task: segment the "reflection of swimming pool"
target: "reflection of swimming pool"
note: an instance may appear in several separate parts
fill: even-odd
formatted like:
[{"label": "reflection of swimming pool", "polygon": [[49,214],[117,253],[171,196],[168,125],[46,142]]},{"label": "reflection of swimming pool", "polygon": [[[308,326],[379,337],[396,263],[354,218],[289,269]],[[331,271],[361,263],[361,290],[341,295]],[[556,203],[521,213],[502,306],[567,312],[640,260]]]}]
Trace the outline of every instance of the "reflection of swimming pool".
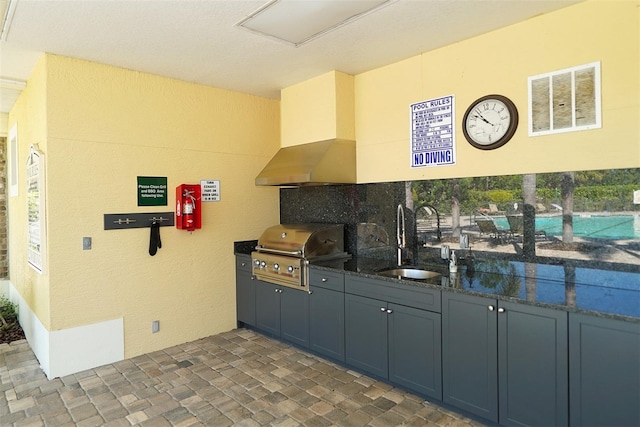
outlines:
[{"label": "reflection of swimming pool", "polygon": [[[523,262],[488,260],[475,262],[475,273],[471,279],[465,268],[462,274],[461,286],[466,289],[489,293],[500,294],[506,289],[513,293],[505,294],[520,299],[552,304],[571,305],[568,300],[573,299],[576,308],[640,317],[640,273],[605,270],[577,267],[572,271],[573,275],[567,277],[567,271],[564,266],[537,264],[533,270],[527,270]],[[505,286],[511,267],[515,271],[516,280],[511,282],[512,286]],[[526,285],[528,275],[536,281],[532,284]]]},{"label": "reflection of swimming pool", "polygon": [[[596,238],[619,239],[640,239],[640,217],[631,215],[614,216],[590,215],[573,215],[573,231],[575,236]],[[536,217],[536,230],[544,230],[547,235],[562,236],[562,216],[556,216],[554,217]],[[510,229],[506,218],[495,218],[497,225],[505,229]]]}]

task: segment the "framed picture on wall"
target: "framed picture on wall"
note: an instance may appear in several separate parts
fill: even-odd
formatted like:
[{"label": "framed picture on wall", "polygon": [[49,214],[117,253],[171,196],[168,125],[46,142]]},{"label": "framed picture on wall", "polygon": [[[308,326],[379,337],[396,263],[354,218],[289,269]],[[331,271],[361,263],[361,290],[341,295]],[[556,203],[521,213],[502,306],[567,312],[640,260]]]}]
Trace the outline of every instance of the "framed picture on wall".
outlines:
[{"label": "framed picture on wall", "polygon": [[45,190],[44,155],[32,146],[26,165],[26,179],[27,201],[28,225],[27,260],[30,266],[40,273],[44,272],[44,266],[46,243],[46,233],[45,202],[44,198],[45,194]]}]

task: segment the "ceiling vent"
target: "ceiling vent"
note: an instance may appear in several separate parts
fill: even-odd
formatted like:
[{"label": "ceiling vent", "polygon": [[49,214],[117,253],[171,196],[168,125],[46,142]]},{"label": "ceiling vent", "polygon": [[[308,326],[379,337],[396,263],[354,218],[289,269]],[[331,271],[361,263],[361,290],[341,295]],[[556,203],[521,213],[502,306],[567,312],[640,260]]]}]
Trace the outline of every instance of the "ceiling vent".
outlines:
[{"label": "ceiling vent", "polygon": [[322,0],[272,0],[235,25],[261,35],[278,40],[297,47],[376,10],[393,1],[391,0],[330,1]]}]

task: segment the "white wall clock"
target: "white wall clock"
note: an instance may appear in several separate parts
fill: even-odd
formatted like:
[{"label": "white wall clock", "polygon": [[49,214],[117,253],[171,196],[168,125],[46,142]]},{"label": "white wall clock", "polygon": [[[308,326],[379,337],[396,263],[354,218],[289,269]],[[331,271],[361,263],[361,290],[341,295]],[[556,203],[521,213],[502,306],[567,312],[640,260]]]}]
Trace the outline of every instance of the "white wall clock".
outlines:
[{"label": "white wall clock", "polygon": [[514,135],[518,125],[518,112],[514,103],[508,98],[504,96],[492,94],[479,98],[470,105],[464,114],[462,126],[464,135],[468,142],[475,147],[480,149],[489,150],[497,148],[508,142]]}]

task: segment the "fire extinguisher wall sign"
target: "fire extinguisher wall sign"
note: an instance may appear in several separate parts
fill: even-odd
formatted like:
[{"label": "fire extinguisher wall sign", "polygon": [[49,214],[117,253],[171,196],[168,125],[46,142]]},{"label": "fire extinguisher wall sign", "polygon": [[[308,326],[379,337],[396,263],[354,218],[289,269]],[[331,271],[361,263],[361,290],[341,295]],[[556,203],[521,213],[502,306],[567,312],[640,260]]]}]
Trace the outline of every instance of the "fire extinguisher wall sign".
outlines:
[{"label": "fire extinguisher wall sign", "polygon": [[199,184],[182,184],[176,187],[176,228],[191,231],[201,228],[201,188]]}]

